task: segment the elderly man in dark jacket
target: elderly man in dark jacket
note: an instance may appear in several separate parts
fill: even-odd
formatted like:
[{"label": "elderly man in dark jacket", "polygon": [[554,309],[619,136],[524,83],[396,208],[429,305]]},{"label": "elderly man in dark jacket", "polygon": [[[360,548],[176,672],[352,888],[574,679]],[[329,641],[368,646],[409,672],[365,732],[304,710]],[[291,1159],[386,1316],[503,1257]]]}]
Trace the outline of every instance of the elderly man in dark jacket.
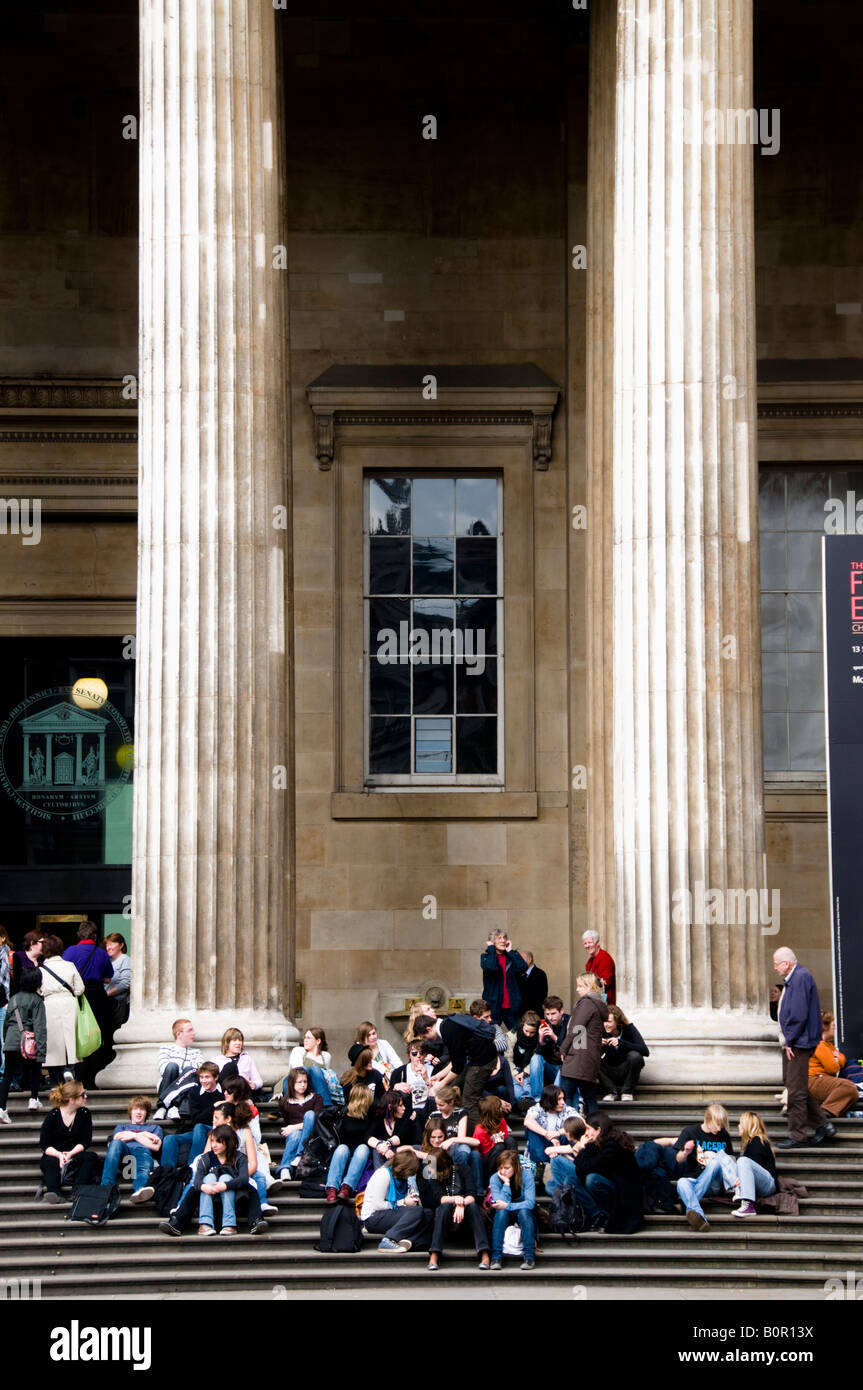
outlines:
[{"label": "elderly man in dark jacket", "polygon": [[521,981],[527,969],[527,964],[521,953],[514,949],[506,932],[496,931],[481,958],[481,965],[483,973],[483,998],[488,1002],[494,1022],[503,1024],[508,1028],[514,1028],[522,1016]]},{"label": "elderly man in dark jacket", "polygon": [[591,985],[593,977],[582,975],[576,980],[576,992],[579,997],[572,1011],[566,1033],[560,1048],[562,1085],[568,1104],[576,1104],[576,1093],[580,1091],[586,1114],[596,1111],[596,1098],[605,1022],[609,1015],[608,1007],[598,993],[593,992]]},{"label": "elderly man in dark jacket", "polygon": [[[777,1145],[781,1148],[806,1147],[835,1136],[835,1127],[809,1091],[809,1059],[821,1039],[821,1010],[817,988],[810,972],[798,962],[795,953],[788,948],[779,948],[773,956],[774,970],[783,977],[785,986],[779,1003],[778,1019],[783,1041],[783,1080],[787,1090],[787,1115],[790,1137]],[[807,1135],[807,1121],[815,1130],[811,1139]]]}]

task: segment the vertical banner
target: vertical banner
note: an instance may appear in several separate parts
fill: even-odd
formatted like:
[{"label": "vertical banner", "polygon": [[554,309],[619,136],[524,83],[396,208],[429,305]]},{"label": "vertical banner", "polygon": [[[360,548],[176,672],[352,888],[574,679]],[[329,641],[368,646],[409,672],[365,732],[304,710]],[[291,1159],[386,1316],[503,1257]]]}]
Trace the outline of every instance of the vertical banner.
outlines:
[{"label": "vertical banner", "polygon": [[849,1059],[863,1056],[863,535],[824,536],[823,558],[824,650],[832,936],[836,1037]]}]

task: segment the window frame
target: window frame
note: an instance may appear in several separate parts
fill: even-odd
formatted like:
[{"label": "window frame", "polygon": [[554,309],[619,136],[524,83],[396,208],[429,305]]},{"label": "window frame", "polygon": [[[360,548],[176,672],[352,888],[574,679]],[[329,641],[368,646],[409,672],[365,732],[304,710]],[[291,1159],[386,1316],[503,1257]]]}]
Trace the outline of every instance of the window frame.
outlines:
[{"label": "window frame", "polygon": [[[363,565],[364,727],[363,770],[364,785],[371,791],[404,790],[414,788],[425,790],[487,787],[502,788],[506,785],[505,730],[506,643],[505,618],[506,578],[505,563],[504,480],[502,474],[485,469],[413,469],[406,466],[386,473],[387,477],[432,478],[447,478],[456,482],[463,478],[494,477],[497,484],[497,593],[495,597],[497,614],[498,650],[492,655],[498,664],[498,707],[495,714],[497,739],[497,772],[491,774],[453,773],[371,773],[369,769],[371,713],[370,570],[369,493],[371,479],[384,476],[381,469],[363,470]],[[455,707],[451,715],[407,715],[411,723],[411,762],[415,757],[415,721],[421,718],[446,718],[453,721],[460,717]],[[446,598],[447,595],[416,595],[412,591],[407,601],[425,597]],[[459,598],[454,589],[453,602]],[[415,539],[412,525],[410,539]],[[458,741],[454,734],[453,749]]]}]

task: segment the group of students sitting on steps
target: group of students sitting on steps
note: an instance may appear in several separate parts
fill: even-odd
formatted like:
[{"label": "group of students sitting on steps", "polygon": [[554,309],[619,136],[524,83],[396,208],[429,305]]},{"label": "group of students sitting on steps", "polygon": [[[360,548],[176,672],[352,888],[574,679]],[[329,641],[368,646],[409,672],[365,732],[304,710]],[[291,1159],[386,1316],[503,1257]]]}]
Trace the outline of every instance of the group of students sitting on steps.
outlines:
[{"label": "group of students sitting on steps", "polygon": [[[269,1102],[239,1030],[229,1030],[222,1042],[222,1065],[202,1059],[190,1020],[176,1020],[173,1043],[160,1049],[158,1107],[145,1095],[129,1100],[129,1120],[116,1126],[102,1164],[92,1151],[92,1126],[82,1083],[69,1080],[54,1090],[41,1135],[45,1202],[63,1201],[62,1186],[131,1176],[135,1205],[157,1198],[164,1233],[178,1237],[196,1221],[199,1235],[234,1234],[243,1214],[251,1234],[262,1234],[276,1208],[269,1199],[289,1181],[301,1180],[300,1196],[321,1196],[328,1207],[348,1207],[383,1252],[429,1251],[428,1269],[438,1269],[445,1242],[473,1243],[482,1271],[499,1269],[506,1254],[518,1254],[523,1270],[534,1269],[538,1225],[629,1234],[640,1229],[645,1212],[672,1212],[679,1205],[693,1229],[708,1230],[702,1201],[723,1191],[736,1202],[735,1216],[753,1217],[756,1199],[774,1195],[778,1181],[772,1147],[759,1115],[746,1110],[737,1126],[743,1150],[736,1158],[724,1107],[709,1104],[700,1123],[637,1146],[630,1134],[596,1106],[597,1086],[585,1078],[594,1063],[580,1077],[565,1074],[571,1030],[554,996],[546,999],[547,1027],[555,1042],[541,1054],[542,1070],[516,1051],[510,1074],[527,1088],[517,1100],[500,1065],[514,1042],[492,1023],[486,1000],[475,1000],[467,1013],[439,1019],[429,1005],[418,1005],[408,1022],[406,1063],[367,1020],[359,1026],[345,1074],[334,1073],[323,1029],[309,1028]],[[585,1035],[608,1036],[609,1011],[589,976],[579,978],[579,999]],[[274,1165],[264,1144],[256,1101],[273,1104],[285,1150]],[[521,1154],[510,1124],[514,1110],[523,1112],[525,1148]],[[537,1191],[552,1198],[551,1216],[537,1206]],[[532,1020],[524,1018],[515,1040],[525,1036]]]}]

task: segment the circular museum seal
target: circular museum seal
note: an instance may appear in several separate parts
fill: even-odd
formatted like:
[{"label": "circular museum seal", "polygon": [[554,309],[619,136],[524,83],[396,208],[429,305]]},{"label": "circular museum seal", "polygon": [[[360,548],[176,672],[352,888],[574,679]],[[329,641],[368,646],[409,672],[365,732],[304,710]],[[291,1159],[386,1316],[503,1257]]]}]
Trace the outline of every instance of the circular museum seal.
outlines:
[{"label": "circular museum seal", "polygon": [[38,692],[19,703],[0,727],[0,780],[8,794],[20,807],[41,819],[62,818],[81,821],[99,813],[117,796],[130,777],[133,763],[131,735],[120,712],[105,699],[95,708],[83,708],[73,699],[73,688],[61,686]]}]

